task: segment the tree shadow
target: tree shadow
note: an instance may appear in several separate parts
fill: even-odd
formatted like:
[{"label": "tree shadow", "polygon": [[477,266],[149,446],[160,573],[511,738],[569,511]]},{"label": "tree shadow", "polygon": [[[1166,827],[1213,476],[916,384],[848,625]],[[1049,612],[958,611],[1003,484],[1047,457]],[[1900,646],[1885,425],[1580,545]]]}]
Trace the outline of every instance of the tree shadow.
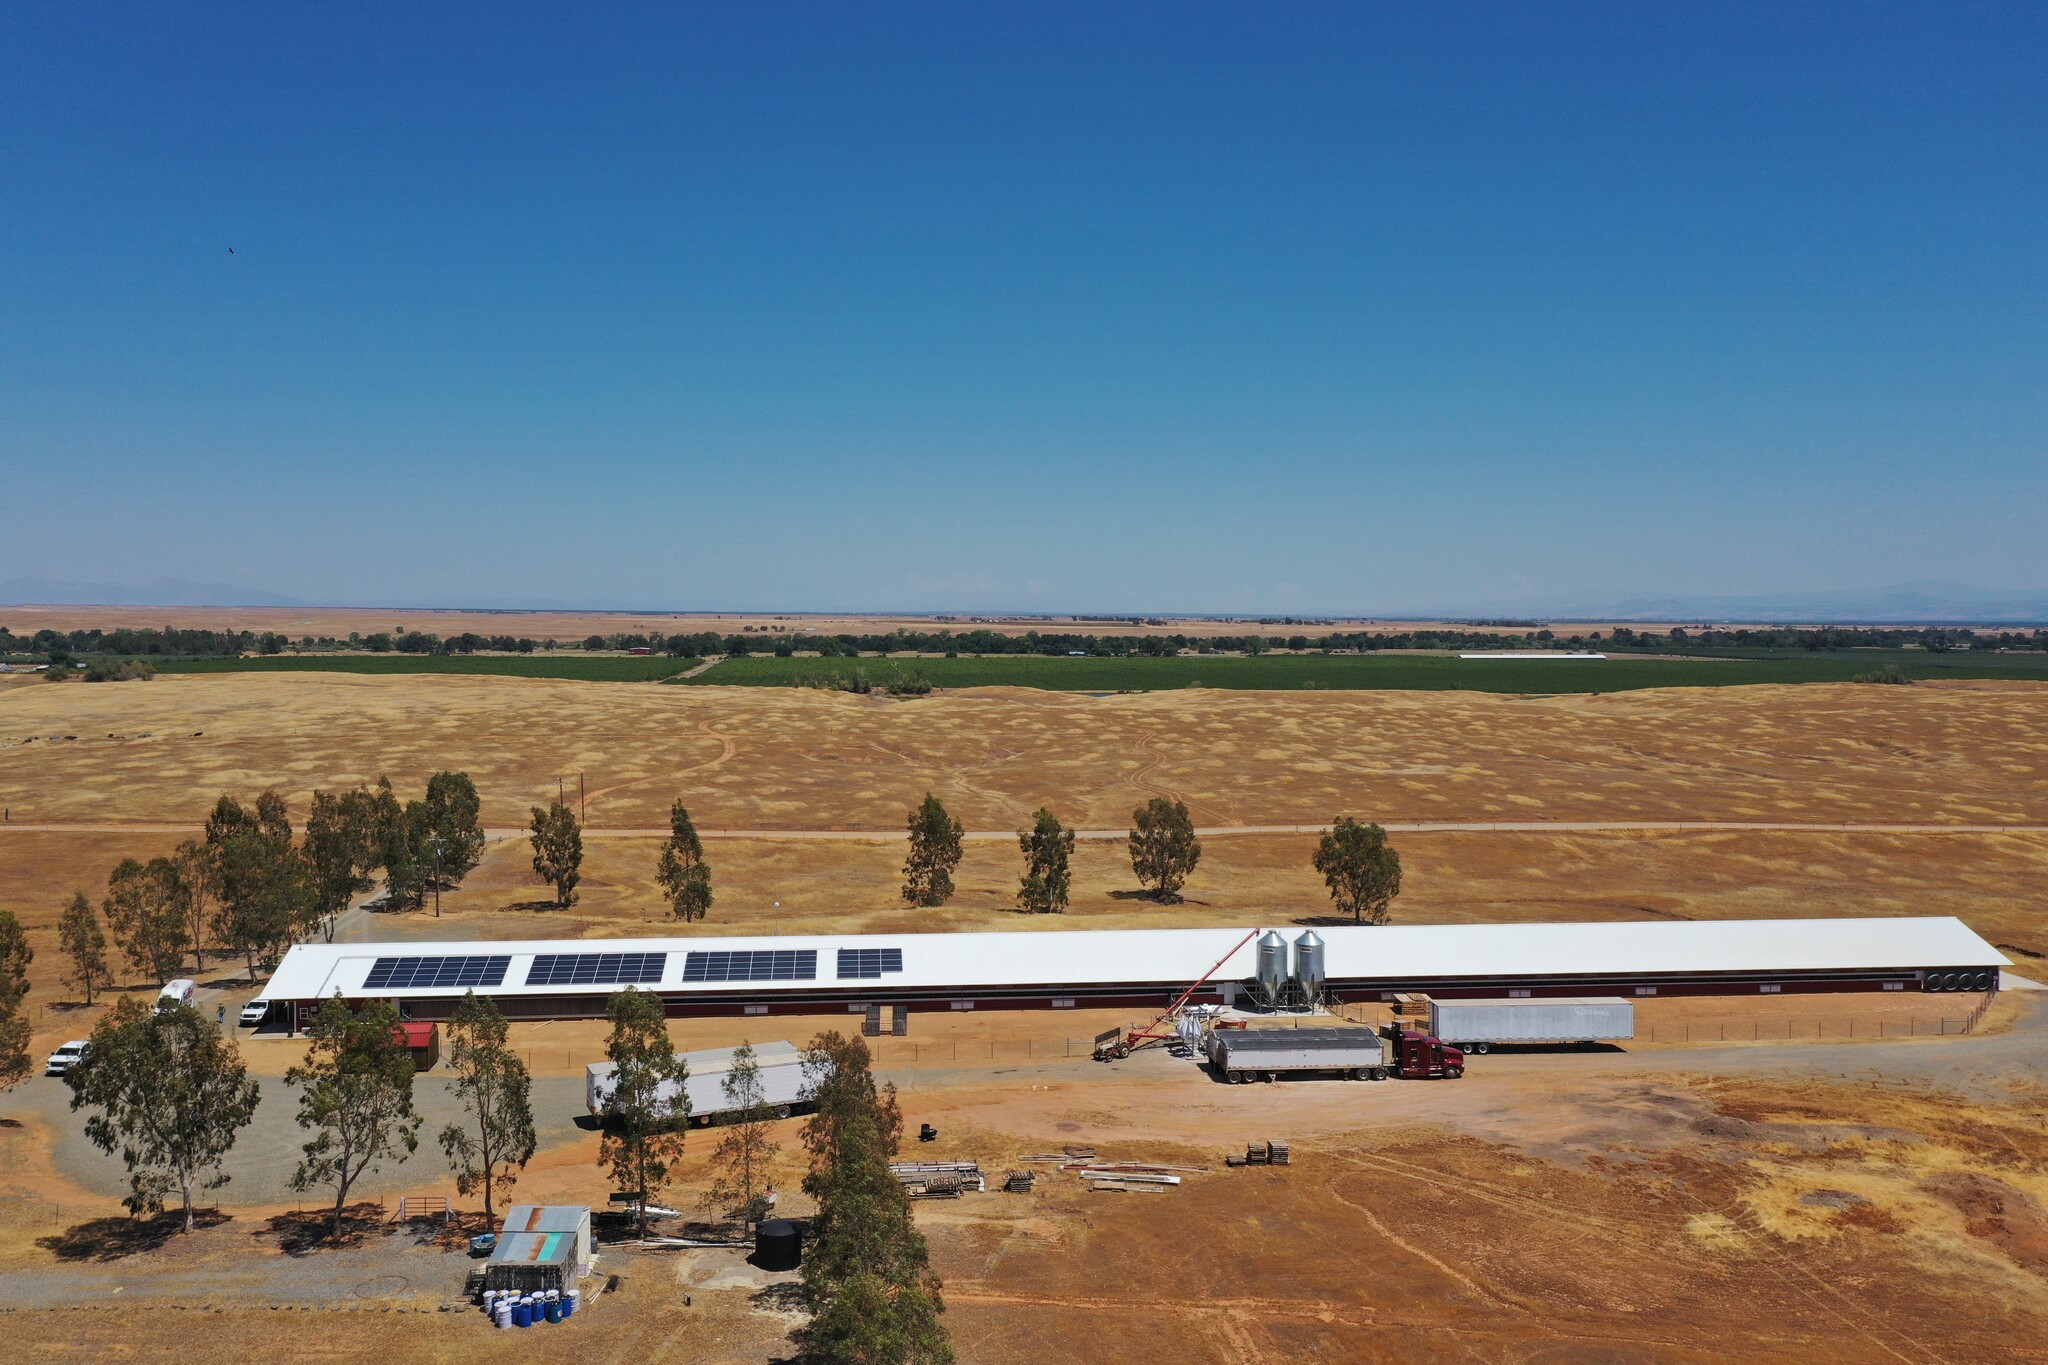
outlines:
[{"label": "tree shadow", "polygon": [[354,1245],[373,1232],[387,1231],[385,1207],[376,1202],[364,1201],[344,1207],[340,1238],[333,1238],[333,1213],[331,1209],[301,1210],[272,1216],[253,1236],[274,1237],[280,1250],[295,1256]]},{"label": "tree shadow", "polygon": [[517,902],[499,907],[506,912],[555,913],[566,909],[553,898],[540,900]]},{"label": "tree shadow", "polygon": [[[105,1217],[78,1224],[58,1234],[37,1239],[36,1244],[64,1261],[113,1261],[159,1249],[183,1231],[183,1211],[169,1210],[147,1218]],[[195,1210],[195,1229],[212,1228],[232,1220],[217,1209]]]},{"label": "tree shadow", "polygon": [[1294,918],[1293,924],[1310,927],[1347,927],[1370,923],[1340,915],[1311,915]]},{"label": "tree shadow", "polygon": [[749,1303],[755,1308],[770,1312],[801,1314],[807,1311],[801,1282],[790,1281],[769,1285],[749,1296]]},{"label": "tree shadow", "polygon": [[445,1221],[437,1217],[430,1217],[418,1220],[409,1225],[413,1229],[418,1240],[439,1250],[466,1250],[471,1238],[493,1230],[492,1222],[481,1210],[453,1212]]}]

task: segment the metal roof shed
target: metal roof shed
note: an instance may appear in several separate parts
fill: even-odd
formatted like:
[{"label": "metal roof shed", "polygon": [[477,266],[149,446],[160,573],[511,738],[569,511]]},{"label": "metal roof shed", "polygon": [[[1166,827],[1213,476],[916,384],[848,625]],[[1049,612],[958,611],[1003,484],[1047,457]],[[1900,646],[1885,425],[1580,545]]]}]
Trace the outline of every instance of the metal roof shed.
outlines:
[{"label": "metal roof shed", "polygon": [[591,1211],[587,1206],[551,1206],[519,1205],[508,1212],[485,1270],[485,1288],[521,1292],[571,1288],[575,1280],[589,1273],[592,1264]]}]

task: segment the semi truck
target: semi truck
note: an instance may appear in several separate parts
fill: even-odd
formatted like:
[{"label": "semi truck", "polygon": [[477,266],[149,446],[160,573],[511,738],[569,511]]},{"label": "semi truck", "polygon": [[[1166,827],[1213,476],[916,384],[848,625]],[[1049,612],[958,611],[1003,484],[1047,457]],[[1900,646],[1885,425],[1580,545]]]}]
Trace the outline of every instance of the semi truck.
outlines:
[{"label": "semi truck", "polygon": [[1464,1066],[1463,1052],[1419,1031],[1390,1028],[1380,1033],[1357,1027],[1313,1027],[1277,1029],[1214,1030],[1208,1041],[1209,1061],[1225,1082],[1273,1081],[1284,1075],[1324,1075],[1356,1080],[1383,1080],[1390,1076],[1413,1079],[1462,1077]]},{"label": "semi truck", "polygon": [[1616,997],[1572,997],[1526,998],[1519,997],[1430,1001],[1429,1020],[1431,1034],[1472,1053],[1484,1055],[1496,1043],[1574,1043],[1633,1039],[1634,1009],[1631,1001]]},{"label": "semi truck", "polygon": [[[658,1094],[672,1104],[679,1092],[688,1097],[690,1121],[695,1126],[707,1126],[733,1110],[724,1093],[724,1082],[732,1067],[733,1048],[688,1052],[680,1057],[688,1065],[688,1075],[681,1085],[664,1084]],[[788,1041],[757,1044],[754,1050],[762,1104],[775,1118],[785,1118],[803,1109],[812,1098],[804,1080],[801,1051]],[[612,1109],[615,1067],[609,1062],[586,1066],[586,1103],[590,1113],[603,1119]]]}]

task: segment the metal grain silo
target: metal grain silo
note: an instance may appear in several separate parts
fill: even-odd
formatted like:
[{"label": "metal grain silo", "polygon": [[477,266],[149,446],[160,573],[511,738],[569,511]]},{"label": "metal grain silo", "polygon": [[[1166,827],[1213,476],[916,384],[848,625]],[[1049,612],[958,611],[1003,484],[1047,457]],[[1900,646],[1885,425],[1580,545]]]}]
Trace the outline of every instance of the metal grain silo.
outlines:
[{"label": "metal grain silo", "polygon": [[1276,931],[1270,930],[1256,944],[1256,980],[1263,1002],[1270,1005],[1278,1002],[1284,994],[1289,977],[1289,957],[1287,941]]},{"label": "metal grain silo", "polygon": [[1295,941],[1295,978],[1312,1003],[1321,997],[1326,977],[1325,942],[1311,930],[1304,933]]}]

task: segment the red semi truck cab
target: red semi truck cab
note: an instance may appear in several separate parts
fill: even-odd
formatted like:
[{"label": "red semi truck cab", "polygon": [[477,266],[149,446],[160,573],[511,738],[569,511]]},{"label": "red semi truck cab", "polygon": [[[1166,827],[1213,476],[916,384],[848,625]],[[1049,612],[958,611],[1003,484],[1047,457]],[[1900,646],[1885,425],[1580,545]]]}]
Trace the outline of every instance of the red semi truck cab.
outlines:
[{"label": "red semi truck cab", "polygon": [[1390,1072],[1404,1079],[1459,1078],[1464,1074],[1465,1058],[1461,1050],[1425,1033],[1391,1025],[1381,1028],[1382,1036],[1388,1044]]}]

